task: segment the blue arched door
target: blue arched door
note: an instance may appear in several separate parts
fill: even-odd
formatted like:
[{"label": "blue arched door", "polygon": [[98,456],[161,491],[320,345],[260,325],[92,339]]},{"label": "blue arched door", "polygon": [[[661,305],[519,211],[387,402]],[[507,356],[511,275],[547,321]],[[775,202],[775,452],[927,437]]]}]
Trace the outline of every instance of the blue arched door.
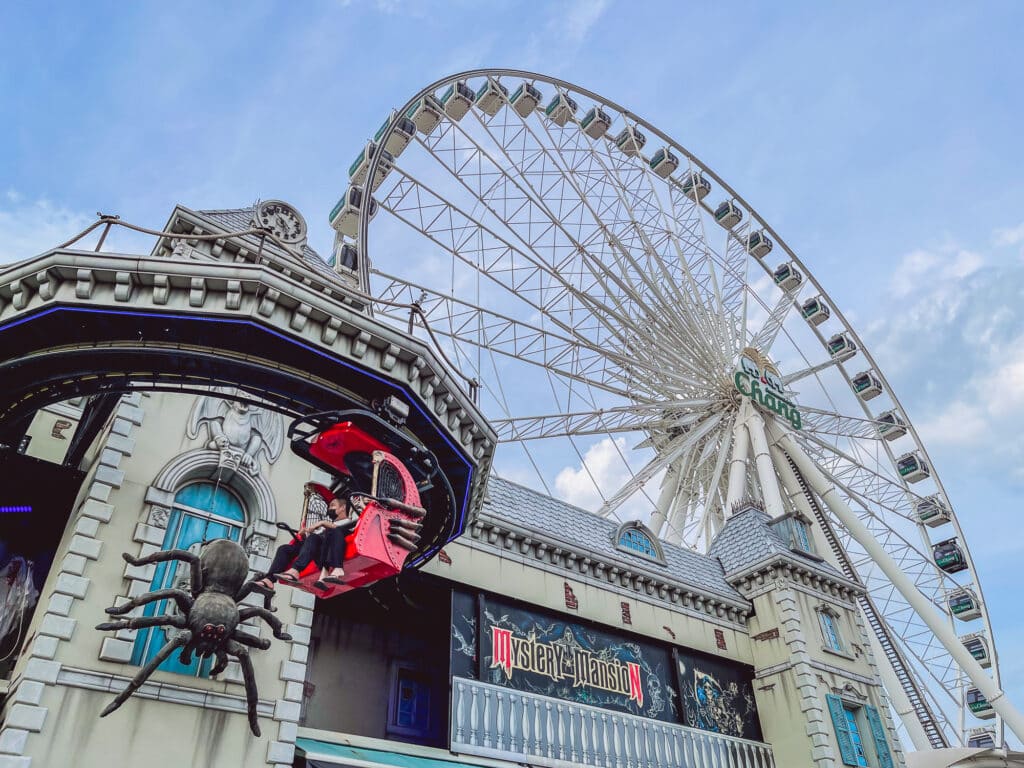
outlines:
[{"label": "blue arched door", "polygon": [[[224,487],[208,482],[190,484],[177,492],[170,516],[162,549],[192,549],[196,552],[203,541],[224,538],[238,541],[246,521],[244,508],[236,496]],[[175,632],[173,628],[157,627],[138,631],[131,663],[142,666],[152,658],[168,640],[168,632]],[[157,564],[150,590],[170,588],[183,585],[188,588],[189,566],[185,563],[173,561]],[[182,664],[175,653],[161,664],[159,669],[194,676],[207,677],[213,662],[212,658],[202,662],[195,658],[190,666]],[[160,601],[146,606],[142,614],[148,616],[175,612],[176,608],[174,601]]]}]

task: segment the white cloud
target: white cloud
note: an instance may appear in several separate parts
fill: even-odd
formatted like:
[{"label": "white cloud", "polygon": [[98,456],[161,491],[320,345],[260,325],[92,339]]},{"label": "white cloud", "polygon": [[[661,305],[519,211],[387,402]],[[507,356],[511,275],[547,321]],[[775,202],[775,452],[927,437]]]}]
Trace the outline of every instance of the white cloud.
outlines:
[{"label": "white cloud", "polygon": [[993,234],[993,243],[997,246],[1012,246],[1020,244],[1024,244],[1024,222],[1015,227],[1001,228],[995,230]]},{"label": "white cloud", "polygon": [[586,450],[582,464],[564,467],[555,478],[556,493],[565,500],[582,508],[596,510],[603,502],[597,486],[607,495],[615,492],[630,479],[631,473],[620,456],[626,455],[629,450],[623,437],[614,438],[606,437]]},{"label": "white cloud", "polygon": [[8,190],[5,194],[7,204],[0,203],[0,264],[20,261],[37,255],[64,242],[82,230],[95,220],[95,216],[69,210],[44,199],[26,203],[21,195],[14,190]]},{"label": "white cloud", "polygon": [[609,6],[609,0],[576,0],[564,6],[565,9],[559,20],[559,24],[564,30],[569,40],[576,44],[581,43]]},{"label": "white cloud", "polygon": [[931,287],[941,284],[958,281],[970,275],[983,266],[984,260],[980,254],[966,250],[945,250],[939,253],[923,250],[916,250],[906,255],[894,271],[890,281],[889,289],[896,297],[905,297],[917,292],[923,287]]}]

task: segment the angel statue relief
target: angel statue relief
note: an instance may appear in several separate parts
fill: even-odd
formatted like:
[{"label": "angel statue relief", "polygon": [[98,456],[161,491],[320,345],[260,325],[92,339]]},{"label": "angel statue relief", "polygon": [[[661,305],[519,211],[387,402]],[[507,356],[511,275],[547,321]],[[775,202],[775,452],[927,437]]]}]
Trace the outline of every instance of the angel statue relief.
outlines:
[{"label": "angel statue relief", "polygon": [[207,447],[221,453],[220,464],[227,469],[242,469],[252,475],[260,473],[260,457],[264,455],[268,463],[274,462],[281,454],[284,440],[284,424],[282,415],[245,402],[225,400],[215,395],[199,397],[191,411],[186,430],[187,438],[197,439],[205,425],[210,437]]}]

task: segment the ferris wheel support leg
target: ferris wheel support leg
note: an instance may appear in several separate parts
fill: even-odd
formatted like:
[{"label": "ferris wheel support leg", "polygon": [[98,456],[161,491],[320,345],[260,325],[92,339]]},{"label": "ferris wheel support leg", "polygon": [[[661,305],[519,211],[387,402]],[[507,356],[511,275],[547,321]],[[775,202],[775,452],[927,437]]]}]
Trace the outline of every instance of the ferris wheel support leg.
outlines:
[{"label": "ferris wheel support leg", "polygon": [[747,460],[749,453],[750,442],[749,433],[745,426],[745,421],[750,408],[748,401],[744,400],[741,404],[734,424],[732,440],[732,452],[729,470],[726,503],[723,512],[726,519],[731,516],[733,508],[743,497],[746,484]]},{"label": "ferris wheel support leg", "polygon": [[922,620],[1018,739],[1024,740],[1024,718],[996,683],[977,662],[928,599],[922,594],[841,497],[835,485],[804,452],[789,433],[784,431],[777,425],[771,425],[772,435],[792,459],[803,476],[852,537],[857,541]]},{"label": "ferris wheel support leg", "polygon": [[785,512],[777,475],[770,455],[764,420],[756,410],[750,409],[746,423],[753,449],[756,469],[761,490],[767,513],[773,518],[781,517]]},{"label": "ferris wheel support leg", "polygon": [[678,459],[668,467],[665,475],[655,511],[650,518],[649,526],[655,536],[660,537],[668,515],[679,489],[680,481],[684,474],[683,465],[687,463],[685,459]]}]

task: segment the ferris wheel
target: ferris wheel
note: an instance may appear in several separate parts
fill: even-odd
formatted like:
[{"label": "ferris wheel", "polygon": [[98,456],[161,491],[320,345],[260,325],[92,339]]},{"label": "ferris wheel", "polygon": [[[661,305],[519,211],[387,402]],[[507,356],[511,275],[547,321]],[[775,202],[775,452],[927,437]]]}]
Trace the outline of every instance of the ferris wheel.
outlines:
[{"label": "ferris wheel", "polygon": [[[333,266],[376,298],[371,311],[431,337],[468,379],[504,445],[496,454],[496,473],[565,498],[602,516],[640,520],[667,542],[705,552],[737,503],[753,499],[775,517],[808,521],[820,554],[867,588],[860,605],[887,690],[908,738],[917,749],[1003,742],[1002,720],[965,672],[959,644],[999,683],[998,659],[982,590],[963,531],[924,446],[869,350],[804,262],[738,193],[669,136],[606,97],[554,78],[513,70],[477,70],[435,82],[391,114],[349,167],[349,187],[330,216],[337,235]],[[921,601],[944,622],[941,629],[922,618]]]}]

